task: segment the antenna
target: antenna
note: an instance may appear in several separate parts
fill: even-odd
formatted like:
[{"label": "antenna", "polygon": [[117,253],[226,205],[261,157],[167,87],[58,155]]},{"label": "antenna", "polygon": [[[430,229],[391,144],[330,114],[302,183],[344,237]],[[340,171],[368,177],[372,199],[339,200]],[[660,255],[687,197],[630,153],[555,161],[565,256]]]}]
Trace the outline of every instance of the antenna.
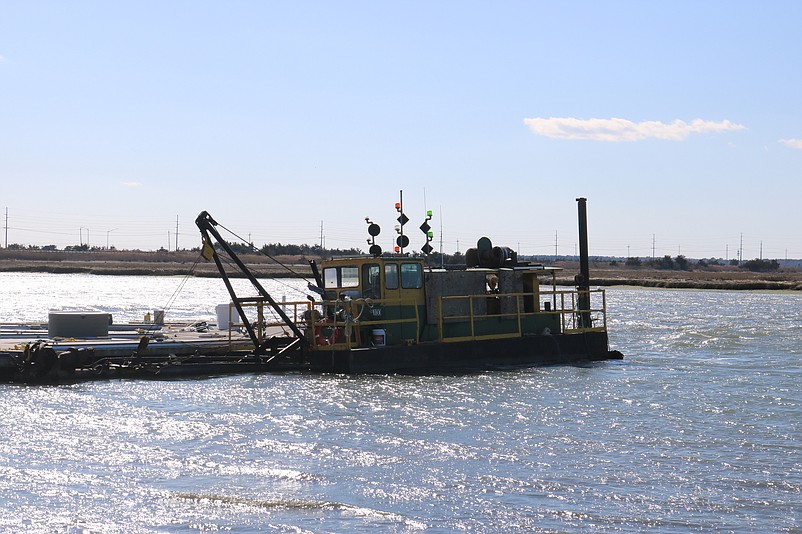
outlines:
[{"label": "antenna", "polygon": [[[440,205],[440,248],[441,264],[441,268],[445,267],[444,266],[443,243],[443,225],[442,212],[442,208]],[[787,257],[787,253],[786,251],[786,255]]]}]

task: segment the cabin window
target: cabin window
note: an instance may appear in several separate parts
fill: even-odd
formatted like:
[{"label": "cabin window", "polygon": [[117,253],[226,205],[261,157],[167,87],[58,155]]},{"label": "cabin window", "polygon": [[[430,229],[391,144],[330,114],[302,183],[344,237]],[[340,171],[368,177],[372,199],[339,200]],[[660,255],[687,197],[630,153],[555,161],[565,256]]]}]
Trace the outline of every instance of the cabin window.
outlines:
[{"label": "cabin window", "polygon": [[358,267],[352,266],[345,266],[341,267],[331,267],[324,269],[323,275],[325,288],[358,287],[359,283],[359,271]]},{"label": "cabin window", "polygon": [[398,265],[394,263],[386,263],[385,266],[385,288],[392,290],[398,289],[399,285],[398,274]]},{"label": "cabin window", "polygon": [[363,297],[368,298],[381,298],[380,266],[377,264],[364,264],[362,268]]},{"label": "cabin window", "polygon": [[338,274],[336,268],[326,268],[323,273],[324,283],[324,287],[328,289],[331,288],[336,288],[338,285]]},{"label": "cabin window", "polygon": [[401,277],[402,287],[406,289],[417,289],[422,287],[422,273],[421,264],[417,263],[401,263]]},{"label": "cabin window", "polygon": [[341,287],[358,287],[359,283],[359,269],[356,267],[341,267]]}]

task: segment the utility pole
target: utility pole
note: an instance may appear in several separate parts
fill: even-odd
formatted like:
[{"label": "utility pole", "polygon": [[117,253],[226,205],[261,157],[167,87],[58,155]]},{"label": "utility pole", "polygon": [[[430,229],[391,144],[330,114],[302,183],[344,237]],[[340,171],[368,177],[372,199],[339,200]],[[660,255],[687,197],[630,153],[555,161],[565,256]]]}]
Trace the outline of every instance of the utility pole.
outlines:
[{"label": "utility pole", "polygon": [[558,254],[558,234],[556,230],[555,232],[555,259],[557,258]]},{"label": "utility pole", "polygon": [[115,228],[113,229],[107,230],[107,231],[106,250],[109,250],[109,234],[114,231],[118,229],[119,228]]},{"label": "utility pole", "polygon": [[175,251],[178,251],[179,228],[179,218],[177,214],[176,219],[175,242]]},{"label": "utility pole", "polygon": [[655,258],[655,248],[656,238],[655,234],[653,234],[652,251],[652,260],[656,259]]},{"label": "utility pole", "polygon": [[740,238],[739,255],[738,253],[739,259],[739,265],[743,260],[743,233],[740,234]]},{"label": "utility pole", "polygon": [[5,247],[7,250],[8,246],[8,207],[6,207],[5,210]]},{"label": "utility pole", "polygon": [[323,236],[324,230],[323,220],[321,220],[320,225],[320,245],[321,253],[323,250],[323,242],[324,240]]}]

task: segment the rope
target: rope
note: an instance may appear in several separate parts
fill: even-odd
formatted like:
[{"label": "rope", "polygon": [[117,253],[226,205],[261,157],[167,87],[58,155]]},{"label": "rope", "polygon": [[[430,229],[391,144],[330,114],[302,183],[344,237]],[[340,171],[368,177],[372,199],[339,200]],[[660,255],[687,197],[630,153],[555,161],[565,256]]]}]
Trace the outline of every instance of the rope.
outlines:
[{"label": "rope", "polygon": [[[202,257],[199,253],[199,255],[172,294],[168,299],[166,305],[162,307],[166,315],[169,310],[170,311],[177,298],[196,269]],[[146,334],[154,333],[161,325],[156,325],[154,316],[154,323],[149,326],[148,328],[144,329]]]},{"label": "rope", "polygon": [[180,283],[174,292],[168,300],[165,310],[169,310],[172,306],[180,293],[183,289],[190,277],[194,272],[197,266],[202,258],[203,257],[199,254],[189,270]]},{"label": "rope", "polygon": [[253,245],[237,234],[223,225],[219,225],[219,227],[225,230],[238,239],[243,243],[248,245],[252,251],[265,256],[272,260],[280,266],[284,268],[293,274],[298,278],[300,278],[310,284],[310,281],[307,277],[300,274],[293,270],[291,267],[284,264],[282,262],[268,254],[267,253],[253,247]]}]

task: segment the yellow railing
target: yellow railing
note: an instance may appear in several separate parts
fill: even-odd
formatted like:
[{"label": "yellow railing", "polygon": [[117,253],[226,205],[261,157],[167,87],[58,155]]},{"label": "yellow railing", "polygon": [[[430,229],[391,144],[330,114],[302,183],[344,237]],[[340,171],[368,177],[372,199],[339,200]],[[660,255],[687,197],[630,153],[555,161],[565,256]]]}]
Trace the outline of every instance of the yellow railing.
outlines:
[{"label": "yellow railing", "polygon": [[[457,296],[443,296],[438,300],[437,320],[439,341],[446,342],[493,338],[519,337],[523,334],[525,318],[535,316],[558,316],[561,333],[606,331],[606,294],[602,288],[585,292],[573,290],[532,293],[492,294]],[[414,324],[414,337],[403,341],[418,343],[421,330],[420,302],[404,299],[358,299],[351,300],[279,302],[284,312],[297,327],[307,333],[307,338],[314,348],[350,348],[363,346],[361,329],[365,327],[385,328],[389,325]],[[266,334],[275,335],[280,330],[287,333],[288,327],[275,313],[270,313],[267,321],[264,300],[254,298],[254,302],[242,302],[243,310],[256,307],[256,319],[251,322],[255,329],[259,342],[263,341]],[[510,332],[477,333],[477,323],[493,318],[506,319],[515,326]],[[376,308],[385,309],[402,306],[414,310],[414,317],[389,319],[384,312],[374,319],[370,310]],[[464,322],[469,325],[469,334],[460,336],[444,336],[445,324]],[[231,320],[235,307],[230,303],[228,341],[233,346],[233,331],[244,326],[244,322]],[[446,314],[443,307],[454,301],[457,309],[467,309],[467,314]],[[580,309],[580,296],[585,296],[588,304],[586,309]],[[499,309],[487,310],[488,301],[496,301]],[[524,311],[529,306],[534,311]]]},{"label": "yellow railing", "polygon": [[[261,298],[255,298],[251,301],[240,303],[245,313],[252,308],[256,308],[256,318],[250,321],[255,330],[257,339],[260,343],[264,341],[266,333],[271,333],[280,329],[284,330],[287,326],[285,322],[279,319],[276,314],[270,314],[270,319],[265,321],[265,305],[270,310],[269,304]],[[312,303],[308,301],[299,301],[295,302],[283,302],[279,303],[285,313],[297,325],[306,327],[306,322],[302,319],[305,311],[312,308]],[[229,303],[228,330],[229,349],[234,343],[233,335],[234,331],[245,326],[243,321],[233,319],[237,312],[233,303]]]},{"label": "yellow railing", "polygon": [[[358,298],[349,300],[315,302],[315,310],[319,312],[323,320],[317,320],[312,323],[304,322],[303,327],[314,328],[314,335],[312,341],[314,347],[321,347],[320,338],[317,333],[323,329],[332,329],[336,332],[333,338],[333,343],[323,343],[322,348],[350,348],[363,346],[361,327],[380,327],[384,330],[388,325],[409,324],[414,325],[414,338],[403,340],[417,343],[419,338],[421,319],[417,302],[407,299],[370,299]],[[389,319],[385,313],[375,319],[371,318],[371,310],[375,308],[382,309],[395,308],[400,309],[402,306],[414,310],[414,317]],[[335,313],[326,315],[324,310],[333,308]]]},{"label": "yellow railing", "polygon": [[[561,325],[563,333],[570,333],[600,331],[606,331],[607,327],[606,318],[606,292],[602,289],[585,291],[562,291],[554,292],[560,296]],[[587,296],[588,304],[586,309],[580,309],[579,300],[582,295]],[[590,326],[581,324],[583,316],[588,317]]]},{"label": "yellow railing", "polygon": [[[518,337],[522,336],[522,315],[521,308],[522,296],[533,298],[533,294],[496,294],[448,296],[441,297],[438,302],[438,323],[439,341],[444,342],[463,341],[491,337],[495,338]],[[512,332],[477,335],[476,330],[477,320],[484,320],[490,318],[507,318],[516,320],[516,330]],[[470,328],[469,335],[459,336],[445,336],[445,324],[451,322],[467,322]],[[468,315],[445,314],[444,307],[452,302],[458,306],[462,303],[467,303]],[[502,302],[506,304],[514,298],[514,312],[501,313]],[[487,308],[488,302],[498,302],[499,310],[491,313]],[[478,307],[479,312],[475,313]]]},{"label": "yellow railing", "polygon": [[[362,341],[360,327],[382,326],[407,323],[415,325],[413,342],[418,342],[421,320],[418,307],[414,302],[400,299],[367,299],[359,298],[350,300],[324,301],[311,302],[307,301],[279,302],[284,312],[299,329],[309,333],[308,338],[313,347],[336,348],[349,348],[362,346]],[[256,319],[251,321],[259,342],[263,341],[267,332],[288,331],[287,324],[273,312],[269,320],[265,320],[265,307],[270,308],[266,301],[261,299],[255,299],[251,302],[240,302],[244,312],[251,308],[256,308]],[[375,307],[402,306],[408,306],[413,309],[415,314],[414,318],[389,319],[385,316],[375,319],[369,319],[371,309]],[[234,304],[229,304],[229,323],[228,335],[229,345],[234,344],[233,332],[245,326],[244,322],[231,320],[236,313]],[[325,313],[332,309],[334,313]],[[329,336],[323,333],[329,331]]]},{"label": "yellow railing", "polygon": [[[581,292],[573,290],[540,292],[537,310],[528,312],[522,310],[522,303],[527,299],[534,299],[534,293],[516,293],[457,296],[446,296],[439,298],[438,327],[440,341],[462,341],[480,338],[493,338],[520,337],[523,333],[523,321],[525,317],[550,315],[559,317],[560,331],[564,333],[576,333],[598,331],[606,331],[606,295],[603,289]],[[516,330],[502,333],[490,333],[477,335],[476,330],[477,323],[488,318],[498,318],[515,319]],[[444,337],[445,325],[449,322],[467,322],[470,326],[469,335]],[[468,314],[456,315],[446,315],[443,310],[445,304],[450,301],[467,303]],[[488,301],[496,299],[499,305],[498,312],[491,313],[486,309]],[[588,301],[587,309],[580,309],[580,295],[586,296]],[[505,307],[507,311],[501,312]]]}]

